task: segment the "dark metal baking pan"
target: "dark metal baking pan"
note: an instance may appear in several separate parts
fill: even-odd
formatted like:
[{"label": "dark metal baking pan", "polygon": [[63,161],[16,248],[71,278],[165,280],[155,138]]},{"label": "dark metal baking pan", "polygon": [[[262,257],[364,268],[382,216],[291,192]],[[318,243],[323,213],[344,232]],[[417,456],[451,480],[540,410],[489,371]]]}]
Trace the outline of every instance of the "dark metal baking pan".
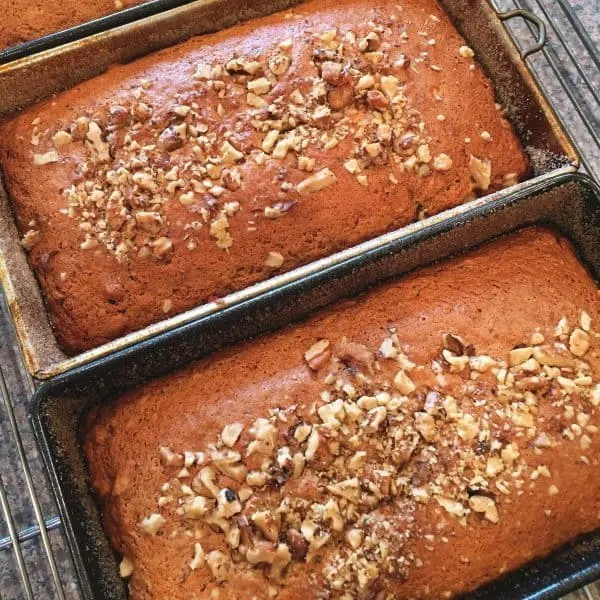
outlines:
[{"label": "dark metal baking pan", "polygon": [[[127,389],[178,368],[223,347],[290,323],[340,298],[355,294],[383,279],[396,276],[463,251],[528,224],[539,223],[549,224],[571,239],[595,280],[600,280],[600,187],[583,175],[562,175],[547,185],[539,185],[470,209],[452,218],[415,232],[407,232],[358,256],[253,299],[129,348],[60,376],[42,385],[34,397],[32,408],[32,422],[51,480],[86,600],[113,600],[126,598],[124,586],[118,575],[117,560],[102,529],[99,513],[89,486],[80,441],[80,422],[87,410],[96,403],[107,403]],[[555,598],[600,577],[600,537],[599,533],[570,544],[548,558],[538,561],[483,588],[470,596],[472,600],[524,599],[546,599]]]},{"label": "dark metal baking pan", "polygon": [[[0,67],[0,112],[9,112],[101,72],[114,62],[123,62],[198,34],[224,28],[242,20],[284,9],[298,2],[294,0],[198,0],[165,12]],[[391,241],[397,234],[393,233],[249,287],[222,299],[174,316],[74,357],[67,357],[58,346],[47,318],[39,287],[26,259],[12,216],[10,204],[0,182],[0,281],[4,289],[30,373],[40,379],[45,379],[143,340],[232,305],[358,255],[384,241]],[[536,86],[526,65],[520,57],[521,52],[511,41],[501,21],[508,15],[498,15],[489,3],[481,0],[442,0],[441,3],[473,49],[495,86],[499,102],[504,106],[531,160],[533,179],[518,186],[529,186],[557,174],[574,171],[579,160],[565,132],[561,127],[547,99]],[[446,218],[453,218],[470,208],[465,206],[410,226],[410,231],[417,231]],[[511,192],[504,191],[476,201],[477,205]],[[541,26],[539,44],[543,43],[543,28],[535,18],[527,15]]]},{"label": "dark metal baking pan", "polygon": [[126,24],[184,4],[191,0],[149,0],[142,4],[123,9],[99,18],[22,43],[5,48],[0,50],[0,65],[80,39],[87,37],[112,28],[121,26]]}]

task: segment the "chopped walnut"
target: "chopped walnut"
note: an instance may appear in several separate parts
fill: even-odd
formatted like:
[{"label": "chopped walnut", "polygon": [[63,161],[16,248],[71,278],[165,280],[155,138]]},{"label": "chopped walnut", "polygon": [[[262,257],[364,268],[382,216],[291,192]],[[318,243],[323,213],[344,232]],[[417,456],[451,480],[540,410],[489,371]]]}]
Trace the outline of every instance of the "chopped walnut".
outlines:
[{"label": "chopped walnut", "polygon": [[240,161],[244,158],[244,154],[235,148],[229,141],[225,141],[221,146],[221,155],[222,159],[225,164],[231,164]]},{"label": "chopped walnut", "polygon": [[72,142],[72,138],[71,134],[65,131],[58,131],[52,138],[55,148],[59,149],[71,143]]},{"label": "chopped walnut", "polygon": [[415,385],[407,374],[403,370],[399,370],[396,374],[394,378],[394,386],[401,394],[405,395],[409,395],[416,389]]},{"label": "chopped walnut", "polygon": [[193,489],[202,491],[207,490],[214,498],[218,498],[219,493],[219,489],[216,484],[216,474],[213,468],[208,466],[202,468],[192,482]]},{"label": "chopped walnut", "polygon": [[276,548],[269,575],[271,579],[280,580],[285,569],[291,561],[292,556],[289,547],[283,543],[279,543]]},{"label": "chopped walnut", "polygon": [[198,569],[204,567],[206,561],[206,557],[203,549],[200,543],[196,542],[194,546],[194,555],[189,565],[191,570],[193,571]]},{"label": "chopped walnut", "polygon": [[465,508],[462,503],[457,501],[450,498],[442,497],[436,497],[437,502],[449,513],[456,516],[460,518],[465,515]]},{"label": "chopped walnut", "polygon": [[21,240],[21,246],[27,250],[30,250],[40,241],[41,237],[40,232],[33,229],[29,229],[23,236]]},{"label": "chopped walnut", "polygon": [[510,366],[515,366],[524,363],[532,356],[533,352],[533,347],[519,347],[521,348],[516,348],[510,351],[509,356],[509,362]]},{"label": "chopped walnut", "polygon": [[281,526],[281,517],[279,514],[275,514],[269,511],[258,511],[251,515],[252,520],[263,535],[267,539],[274,542],[278,539]]},{"label": "chopped walnut", "polygon": [[535,346],[533,349],[533,356],[537,362],[543,365],[551,367],[568,368],[573,366],[574,362],[572,356],[552,351],[545,347]]},{"label": "chopped walnut", "polygon": [[516,445],[511,443],[507,445],[501,452],[502,459],[507,466],[511,466],[519,457],[520,453]]},{"label": "chopped walnut", "polygon": [[476,438],[479,434],[479,426],[477,422],[472,415],[468,414],[464,414],[457,422],[457,430],[458,436],[462,439],[466,441],[470,441]]},{"label": "chopped walnut", "polygon": [[587,352],[590,346],[590,342],[588,333],[582,329],[576,328],[571,334],[569,340],[569,349],[571,353],[575,356],[580,357],[584,356]]},{"label": "chopped walnut", "polygon": [[265,266],[272,268],[278,268],[282,266],[284,261],[284,257],[279,253],[274,251],[270,251],[267,256],[265,260]]},{"label": "chopped walnut", "polygon": [[318,430],[314,427],[313,427],[307,441],[306,449],[304,455],[306,460],[312,460],[315,456],[319,446],[320,442],[320,436]]},{"label": "chopped walnut", "polygon": [[242,508],[242,505],[236,493],[231,488],[223,488],[218,492],[216,514],[222,518],[229,518],[241,512]]},{"label": "chopped walnut", "polygon": [[301,171],[312,172],[315,166],[315,160],[316,159],[304,156],[298,156],[298,167]]},{"label": "chopped walnut", "polygon": [[317,192],[336,183],[337,179],[334,173],[329,168],[325,168],[304,180],[296,186],[296,189],[300,195],[306,195]]},{"label": "chopped walnut", "polygon": [[268,63],[269,68],[274,75],[280,76],[284,75],[288,70],[290,66],[291,61],[288,55],[283,53],[278,53],[269,58]]},{"label": "chopped walnut", "polygon": [[374,76],[370,74],[365,75],[361,76],[355,86],[356,91],[362,91],[371,88],[375,85],[375,80]]},{"label": "chopped walnut", "polygon": [[353,174],[357,174],[361,172],[361,169],[359,163],[356,159],[350,159],[344,163],[344,167],[349,173]]},{"label": "chopped walnut", "polygon": [[415,415],[415,427],[427,442],[435,442],[438,438],[438,433],[434,418],[429,414],[421,412],[417,412]]},{"label": "chopped walnut", "polygon": [[155,513],[143,519],[140,525],[144,532],[151,535],[156,535],[165,524],[166,520],[162,515]]},{"label": "chopped walnut", "polygon": [[228,230],[229,226],[229,222],[226,213],[222,213],[214,220],[213,220],[210,226],[210,235],[216,239],[217,246],[222,249],[229,249],[233,244],[233,239]]},{"label": "chopped walnut", "polygon": [[184,123],[179,125],[173,125],[166,128],[160,135],[157,141],[158,146],[163,149],[170,152],[182,147],[187,139],[187,125]]},{"label": "chopped walnut", "polygon": [[263,108],[269,104],[261,97],[255,94],[249,92],[246,96],[246,101],[249,106],[255,108]]},{"label": "chopped walnut", "polygon": [[545,342],[545,338],[542,333],[536,332],[532,334],[531,339],[531,345],[534,346],[543,344]]},{"label": "chopped walnut", "polygon": [[196,203],[194,192],[191,191],[180,195],[179,198],[180,203],[185,206],[190,206]]},{"label": "chopped walnut", "polygon": [[231,561],[227,555],[221,551],[217,550],[212,550],[206,557],[206,563],[216,581],[220,582],[224,581],[228,578],[228,574],[231,567]]},{"label": "chopped walnut", "polygon": [[184,464],[184,457],[180,454],[175,453],[168,447],[160,447],[160,458],[162,466],[177,467],[182,467]]},{"label": "chopped walnut", "polygon": [[581,329],[585,330],[584,331],[589,333],[591,330],[592,320],[590,316],[586,311],[582,310],[580,314],[580,323]]},{"label": "chopped walnut", "polygon": [[173,247],[171,240],[167,237],[163,236],[151,242],[150,246],[152,249],[154,255],[158,258],[162,258],[167,255],[172,251]]},{"label": "chopped walnut", "polygon": [[271,87],[271,82],[265,77],[261,77],[261,78],[254,80],[249,81],[247,85],[248,91],[259,96],[265,95],[270,91]]},{"label": "chopped walnut", "polygon": [[266,153],[270,153],[273,148],[279,136],[279,131],[275,130],[270,130],[263,141],[262,146],[262,150]]},{"label": "chopped walnut", "polygon": [[139,228],[151,234],[157,234],[161,229],[163,225],[162,219],[159,213],[147,211],[138,211],[135,216],[136,222]]},{"label": "chopped walnut", "polygon": [[263,472],[257,471],[252,471],[247,474],[246,478],[246,482],[249,486],[254,487],[261,487],[265,485],[267,481],[267,474]]},{"label": "chopped walnut", "polygon": [[495,503],[493,499],[486,496],[475,495],[470,497],[469,501],[469,505],[472,510],[477,513],[483,513],[486,519],[493,523],[498,523],[499,519],[498,511]]},{"label": "chopped walnut", "polygon": [[214,501],[209,500],[203,496],[196,496],[184,502],[183,509],[183,513],[187,518],[194,519],[199,519],[205,516],[214,506]]},{"label": "chopped walnut", "polygon": [[86,142],[92,153],[92,157],[95,162],[101,163],[108,162],[110,159],[109,145],[103,138],[103,133],[98,124],[94,121],[89,121],[88,128],[86,135],[87,142]]},{"label": "chopped walnut", "polygon": [[453,163],[449,156],[442,153],[435,157],[433,161],[433,166],[434,170],[443,172],[451,169]]},{"label": "chopped walnut", "polygon": [[243,424],[239,423],[234,423],[225,426],[221,433],[221,438],[224,444],[230,448],[234,446],[238,440],[244,428]]},{"label": "chopped walnut", "polygon": [[33,161],[34,165],[38,166],[42,166],[50,163],[59,162],[59,156],[56,150],[50,150],[43,154],[34,154]]},{"label": "chopped walnut", "polygon": [[470,161],[469,163],[470,173],[474,183],[475,189],[483,191],[487,191],[491,184],[491,162],[486,159],[480,159],[470,154]]},{"label": "chopped walnut", "polygon": [[130,578],[134,571],[134,565],[132,561],[128,557],[124,556],[121,561],[119,565],[119,573],[121,578],[125,579]]}]

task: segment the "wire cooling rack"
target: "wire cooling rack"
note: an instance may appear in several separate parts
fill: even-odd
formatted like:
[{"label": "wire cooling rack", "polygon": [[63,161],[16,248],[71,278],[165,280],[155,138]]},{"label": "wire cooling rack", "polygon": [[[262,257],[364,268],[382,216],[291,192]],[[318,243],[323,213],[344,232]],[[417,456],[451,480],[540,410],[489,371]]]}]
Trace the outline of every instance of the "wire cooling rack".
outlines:
[{"label": "wire cooling rack", "polygon": [[[34,381],[27,375],[3,298],[0,298],[0,507],[0,599],[5,600],[81,599],[73,567],[57,512],[27,418],[27,402],[36,387]],[[549,95],[582,158],[582,168],[600,180],[600,50],[600,0],[492,0],[498,11],[526,9],[536,14],[546,23],[547,41],[543,49],[527,59],[539,84]],[[522,49],[530,48],[536,33],[531,23],[514,19],[506,27]],[[594,584],[570,596],[568,600],[600,600],[600,584]]]}]

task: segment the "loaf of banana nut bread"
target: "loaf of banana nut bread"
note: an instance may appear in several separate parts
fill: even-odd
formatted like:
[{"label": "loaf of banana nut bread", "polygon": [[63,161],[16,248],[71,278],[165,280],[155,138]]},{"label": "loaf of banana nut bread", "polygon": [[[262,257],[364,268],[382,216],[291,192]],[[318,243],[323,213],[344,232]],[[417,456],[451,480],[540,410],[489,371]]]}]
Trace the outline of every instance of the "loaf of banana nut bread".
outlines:
[{"label": "loaf of banana nut bread", "polygon": [[296,9],[193,40],[110,71],[23,112],[0,127],[0,158],[25,246],[42,287],[59,341],[73,354],[281,272],[464,202],[475,195],[516,182],[527,170],[527,158],[494,99],[493,89],[452,24],[434,0],[313,1]]},{"label": "loaf of banana nut bread", "polygon": [[550,230],[534,228],[503,238],[467,254],[375,288],[366,295],[322,311],[302,323],[224,351],[169,376],[153,381],[90,413],[83,434],[91,481],[100,499],[107,533],[122,559],[121,575],[128,579],[131,599],[378,599],[393,600],[450,598],[459,595],[549,552],[582,533],[596,529],[600,522],[600,484],[596,475],[600,454],[600,300],[596,285],[578,261],[569,243]]},{"label": "loaf of banana nut bread", "polygon": [[2,5],[2,19],[0,23],[0,50],[78,25],[134,5],[142,3],[147,0],[10,0]]}]

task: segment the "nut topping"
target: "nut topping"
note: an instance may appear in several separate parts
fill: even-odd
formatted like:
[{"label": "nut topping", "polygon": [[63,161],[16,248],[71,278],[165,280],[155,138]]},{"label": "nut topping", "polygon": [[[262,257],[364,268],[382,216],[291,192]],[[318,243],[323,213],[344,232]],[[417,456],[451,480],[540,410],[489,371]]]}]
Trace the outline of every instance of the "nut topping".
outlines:
[{"label": "nut topping", "polygon": [[205,554],[202,547],[200,543],[195,543],[194,550],[194,555],[192,560],[189,565],[191,570],[193,571],[204,567],[206,560]]},{"label": "nut topping", "polygon": [[[403,343],[392,325],[375,352],[364,345],[342,337],[339,341],[318,340],[303,354],[305,362],[323,384],[321,392],[303,402],[301,394],[292,404],[271,407],[267,414],[249,423],[226,423],[217,439],[200,452],[160,448],[161,465],[170,474],[157,502],[159,512],[142,520],[141,529],[154,536],[172,519],[169,507],[175,506],[176,522],[197,532],[190,569],[208,569],[216,581],[224,581],[250,569],[261,569],[266,578],[281,583],[291,562],[312,563],[329,583],[342,578],[353,594],[382,572],[400,574],[390,556],[376,553],[380,543],[402,546],[413,532],[410,523],[399,529],[379,508],[397,503],[412,512],[434,501],[446,515],[422,525],[424,539],[434,548],[443,524],[453,518],[466,527],[481,518],[494,525],[501,521],[501,505],[521,493],[525,483],[532,489],[542,481],[549,496],[561,493],[550,469],[543,462],[543,453],[559,444],[574,443],[584,465],[588,463],[598,429],[591,422],[592,408],[600,405],[600,384],[592,378],[590,367],[568,348],[584,333],[590,348],[595,342],[591,318],[583,320],[590,332],[563,324],[563,341],[548,343],[539,331],[523,337],[534,345],[519,344],[502,358],[477,353],[474,346],[452,332],[444,335],[442,353],[416,365],[401,350]],[[538,408],[549,396],[561,419],[538,418]],[[403,569],[417,565],[417,558],[401,552]],[[452,448],[451,470],[442,456]],[[215,535],[222,538],[221,550],[215,549]]]},{"label": "nut topping", "polygon": [[284,261],[284,257],[278,252],[270,251],[267,256],[265,260],[265,266],[273,268],[278,268],[282,266]]},{"label": "nut topping", "polygon": [[498,511],[494,500],[486,496],[473,495],[469,500],[469,505],[472,510],[477,513],[483,513],[486,519],[493,523],[497,523],[499,519]]},{"label": "nut topping", "polygon": [[403,395],[407,395],[413,392],[416,388],[413,382],[403,370],[399,370],[394,378],[394,385],[397,390]]},{"label": "nut topping", "polygon": [[212,550],[206,557],[206,563],[216,581],[221,582],[226,580],[231,566],[231,561],[224,553],[218,550]]},{"label": "nut topping", "polygon": [[140,525],[144,532],[151,535],[156,535],[166,523],[166,519],[160,514],[154,513],[143,519]]},{"label": "nut topping", "polygon": [[434,170],[439,171],[449,171],[452,167],[452,161],[448,155],[442,153],[435,157],[433,161],[433,166]]},{"label": "nut topping", "polygon": [[325,168],[304,180],[295,187],[300,195],[308,195],[319,191],[336,183],[337,183],[337,179],[334,173],[329,168]]},{"label": "nut topping", "polygon": [[[74,183],[64,189],[65,214],[77,221],[82,231],[80,247],[85,250],[103,250],[120,262],[135,258],[165,258],[175,248],[191,252],[202,249],[203,240],[209,240],[226,253],[235,243],[229,227],[238,209],[248,216],[245,183],[258,180],[245,166],[255,168],[271,166],[271,160],[282,161],[281,171],[268,185],[277,185],[279,192],[263,209],[267,218],[279,218],[286,210],[277,210],[274,205],[292,206],[302,197],[322,190],[338,182],[332,164],[342,164],[355,176],[354,185],[368,187],[378,181],[370,176],[370,169],[387,169],[387,179],[398,186],[398,175],[423,178],[451,170],[452,160],[430,135],[408,81],[411,66],[417,74],[419,63],[439,71],[426,54],[412,58],[398,53],[391,26],[375,18],[364,32],[319,31],[299,42],[301,56],[310,57],[317,70],[288,93],[277,84],[291,71],[293,41],[281,40],[250,56],[233,55],[216,62],[194,64],[191,90],[163,109],[152,106],[151,81],[145,81],[110,109],[104,120],[81,116],[42,131],[33,123],[31,145],[48,150],[34,153],[34,164],[43,165],[61,160],[57,150],[83,154]],[[485,190],[486,161],[474,158],[474,184]],[[172,220],[170,206],[175,202],[189,209]],[[219,124],[241,109],[241,118],[222,128]],[[246,232],[253,232],[269,223],[249,223]],[[297,173],[311,174],[301,179]],[[226,208],[236,204],[236,212]],[[426,42],[435,46],[435,38]]]},{"label": "nut topping", "polygon": [[131,560],[124,556],[120,563],[119,568],[119,573],[121,578],[125,579],[130,578],[134,571],[134,566]]},{"label": "nut topping", "polygon": [[514,366],[519,365],[526,362],[533,354],[533,347],[522,347],[511,350],[509,354],[509,362],[510,366]]},{"label": "nut topping", "polygon": [[477,158],[471,154],[469,166],[472,179],[474,183],[474,189],[483,191],[487,191],[491,184],[491,164],[490,160]]},{"label": "nut topping", "polygon": [[243,424],[239,423],[234,423],[225,426],[221,434],[221,439],[225,445],[231,448],[235,445],[239,438],[244,428]]},{"label": "nut topping", "polygon": [[21,246],[27,250],[31,250],[40,240],[41,236],[39,231],[33,229],[29,229],[24,235],[21,240]]},{"label": "nut topping", "polygon": [[33,163],[37,166],[42,166],[51,163],[58,162],[60,159],[58,153],[54,150],[50,150],[43,154],[34,154]]},{"label": "nut topping", "polygon": [[582,329],[577,328],[573,330],[569,339],[569,349],[572,354],[577,357],[583,357],[587,352],[590,346],[589,336],[587,332]]}]

